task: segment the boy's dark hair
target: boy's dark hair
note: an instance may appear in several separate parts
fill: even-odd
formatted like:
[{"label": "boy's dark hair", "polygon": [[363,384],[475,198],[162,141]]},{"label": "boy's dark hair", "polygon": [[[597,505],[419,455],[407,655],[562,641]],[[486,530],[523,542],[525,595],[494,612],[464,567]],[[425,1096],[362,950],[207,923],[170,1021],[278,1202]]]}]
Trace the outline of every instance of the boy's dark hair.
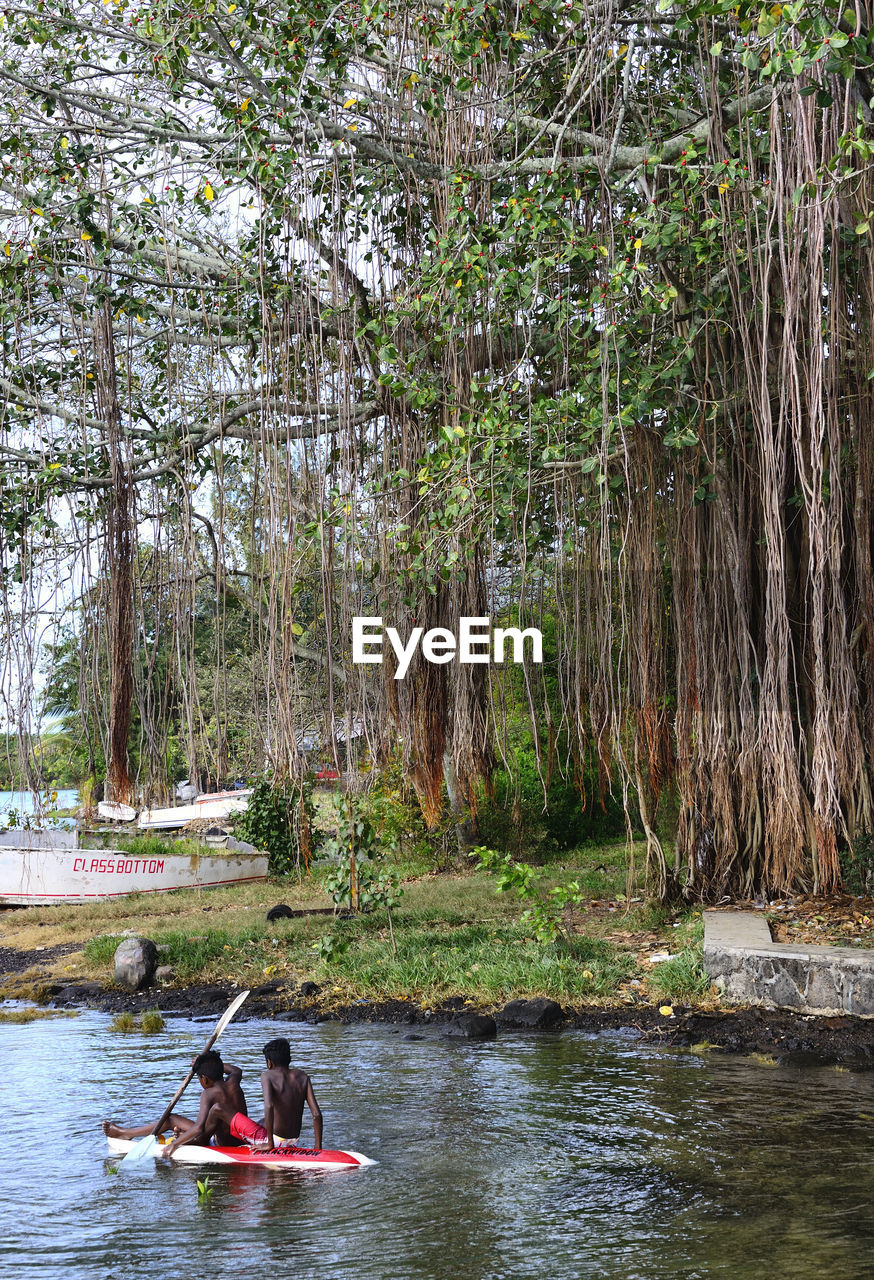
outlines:
[{"label": "boy's dark hair", "polygon": [[289,1067],[291,1055],[289,1041],[284,1038],[276,1038],[267,1043],[264,1047],[263,1052],[266,1059],[281,1067]]},{"label": "boy's dark hair", "polygon": [[194,1061],[193,1068],[196,1075],[202,1075],[213,1081],[220,1081],[224,1074],[224,1066],[220,1054],[215,1051],[209,1051],[198,1056]]}]

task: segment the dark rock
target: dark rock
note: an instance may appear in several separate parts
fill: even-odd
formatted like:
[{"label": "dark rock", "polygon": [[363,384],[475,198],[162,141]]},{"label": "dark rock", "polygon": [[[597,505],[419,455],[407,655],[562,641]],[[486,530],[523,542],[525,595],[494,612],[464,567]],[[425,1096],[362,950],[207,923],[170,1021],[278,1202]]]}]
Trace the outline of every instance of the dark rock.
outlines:
[{"label": "dark rock", "polygon": [[77,1004],[81,1001],[96,997],[103,994],[103,985],[98,982],[82,982],[62,986],[55,997],[53,1002],[57,1004]]},{"label": "dark rock", "polygon": [[541,1030],[553,1027],[563,1020],[563,1012],[560,1005],[553,1000],[543,997],[528,1000],[520,999],[510,1001],[497,1016],[498,1025],[507,1027],[537,1029]]},{"label": "dark rock", "polygon": [[808,1070],[812,1068],[818,1068],[830,1065],[834,1062],[834,1058],[826,1055],[800,1050],[795,1050],[778,1054],[777,1057],[778,1066],[786,1067],[793,1067],[802,1070]]},{"label": "dark rock", "polygon": [[323,1020],[321,1016],[317,1011],[312,1011],[306,1015],[306,1020],[308,1024],[317,1025]]},{"label": "dark rock", "polygon": [[304,1011],[299,1009],[290,1009],[276,1014],[278,1020],[293,1022],[302,1022],[306,1021],[306,1015]]},{"label": "dark rock", "polygon": [[260,985],[252,990],[252,996],[258,996],[262,997],[277,992],[282,988],[283,984],[278,981],[272,981]]},{"label": "dark rock", "polygon": [[138,991],[151,984],[157,967],[158,959],[157,947],[150,939],[139,937],[133,937],[123,941],[115,951],[114,960],[114,982],[132,991]]},{"label": "dark rock", "polygon": [[407,1033],[401,1038],[405,1041],[422,1041],[426,1038],[424,1036],[414,1033]]},{"label": "dark rock", "polygon": [[269,923],[279,919],[287,919],[294,918],[294,912],[286,904],[278,904],[267,910],[266,919]]},{"label": "dark rock", "polygon": [[495,1021],[491,1016],[473,1013],[464,1013],[456,1016],[444,1029],[444,1035],[452,1038],[471,1039],[487,1039],[494,1038],[497,1033],[497,1027]]},{"label": "dark rock", "polygon": [[312,981],[307,980],[302,983],[300,987],[300,994],[305,997],[313,996],[319,993],[320,989],[319,985]]},{"label": "dark rock", "polygon": [[440,1006],[441,1010],[454,1011],[459,1011],[464,1009],[465,1005],[464,997],[458,996],[448,998],[442,1002]]}]

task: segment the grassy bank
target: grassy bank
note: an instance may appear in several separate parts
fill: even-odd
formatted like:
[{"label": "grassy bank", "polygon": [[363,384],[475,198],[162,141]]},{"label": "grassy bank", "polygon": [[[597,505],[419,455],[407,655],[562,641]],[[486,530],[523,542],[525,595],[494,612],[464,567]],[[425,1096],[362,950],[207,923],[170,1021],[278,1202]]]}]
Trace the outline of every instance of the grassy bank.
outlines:
[{"label": "grassy bank", "polygon": [[[675,913],[649,904],[627,884],[625,847],[618,844],[578,850],[548,873],[547,886],[573,879],[592,897],[562,919],[562,936],[546,945],[533,937],[524,902],[496,892],[495,879],[481,872],[422,876],[406,881],[401,905],[392,913],[394,941],[385,909],[339,921],[325,913],[267,922],[266,911],[280,901],[297,911],[322,911],[331,904],[317,876],[205,891],[188,890],[76,907],[33,908],[5,914],[4,946],[34,952],[32,961],[56,980],[82,978],[111,982],[113,952],[126,930],[152,937],[162,950],[161,961],[173,967],[175,984],[234,981],[250,986],[279,981],[292,995],[304,979],[317,981],[323,997],[336,1000],[412,998],[427,1004],[458,994],[480,1006],[492,1006],[517,996],[546,995],[571,1004],[661,1001],[707,1002],[709,988],[700,966],[701,913]],[[41,962],[41,950],[74,944],[80,949]],[[673,958],[655,963],[650,958],[667,953]]]}]

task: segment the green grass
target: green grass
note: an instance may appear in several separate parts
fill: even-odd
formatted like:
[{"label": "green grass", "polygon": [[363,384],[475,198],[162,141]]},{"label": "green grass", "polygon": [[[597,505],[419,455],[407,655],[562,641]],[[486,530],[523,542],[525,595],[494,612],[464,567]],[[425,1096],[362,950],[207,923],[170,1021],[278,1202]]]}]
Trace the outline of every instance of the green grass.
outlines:
[{"label": "green grass", "polygon": [[146,1011],[138,1018],[131,1012],[125,1011],[115,1016],[110,1026],[111,1030],[124,1034],[139,1032],[147,1034],[155,1034],[165,1029],[165,1023],[159,1010]]},{"label": "green grass", "polygon": [[656,966],[649,984],[652,991],[658,998],[668,1001],[678,1000],[687,1002],[699,999],[709,991],[711,982],[703,967],[699,949],[689,948]]},{"label": "green grass", "polygon": [[43,1019],[65,1017],[73,1017],[78,1016],[78,1011],[70,1011],[36,1008],[28,1008],[19,1010],[0,1010],[0,1024],[24,1024]]},{"label": "green grass", "polygon": [[[583,900],[570,925],[576,931],[549,944],[539,943],[521,917],[528,904],[511,893],[497,893],[495,878],[472,869],[460,874],[426,874],[404,882],[401,905],[392,913],[397,951],[394,956],[384,909],[343,921],[329,914],[308,914],[267,923],[266,909],[282,901],[296,910],[326,909],[331,903],[322,886],[323,866],[299,883],[297,876],[271,879],[268,883],[130,897],[86,906],[30,909],[15,916],[16,932],[9,944],[25,948],[74,940],[84,947],[81,975],[111,981],[113,955],[124,934],[134,930],[162,947],[161,962],[172,966],[177,984],[235,982],[254,988],[270,978],[293,1000],[301,980],[314,978],[323,989],[319,1000],[338,1003],[359,999],[413,999],[429,1005],[458,994],[486,1008],[517,996],[547,995],[567,1004],[608,1003],[627,998],[626,981],[636,976],[635,995],[659,1001],[707,1002],[712,996],[700,965],[702,920],[700,912],[663,907],[643,901],[642,856],[637,854],[637,878],[629,892],[625,843],[582,847],[542,868],[540,891],[576,880],[583,886]],[[653,967],[648,961],[654,940],[676,959]],[[317,949],[322,939],[337,935],[347,946]],[[33,972],[26,979],[32,984],[41,977]],[[73,963],[65,958],[64,977]]]},{"label": "green grass", "polygon": [[[247,921],[244,927],[210,927],[199,935],[173,928],[152,929],[149,936],[162,948],[162,962],[171,964],[180,982],[217,980],[232,970],[238,981],[255,984],[267,976],[294,981],[311,976],[339,987],[342,992],[374,999],[410,997],[431,1001],[459,993],[486,1003],[526,994],[581,1000],[609,998],[634,971],[633,957],[601,937],[576,937],[545,946],[535,941],[519,919],[520,905],[495,894],[492,883],[484,877],[471,877],[461,881],[425,881],[415,885],[415,910],[407,905],[392,913],[398,956],[393,955],[386,913],[380,910],[348,920],[335,920],[329,915],[268,922],[262,919]],[[110,967],[120,936],[113,934],[91,938],[83,951],[87,962],[98,969]],[[348,944],[344,953],[327,962],[319,959],[315,949],[320,939],[336,930]]]},{"label": "green grass", "polygon": [[90,831],[82,836],[81,841],[82,847],[96,847],[109,850],[128,853],[134,856],[145,858],[156,858],[176,854],[194,854],[203,853],[206,844],[190,837],[177,838],[153,835],[125,835],[115,831]]},{"label": "green grass", "polygon": [[458,993],[486,1003],[505,1000],[515,995],[547,995],[557,998],[585,1000],[610,996],[630,976],[634,967],[632,958],[602,939],[580,938],[544,946],[529,938],[522,926],[467,924],[448,929],[429,927],[427,921],[408,921],[405,926],[395,926],[398,954],[394,957],[383,921],[351,922],[343,928],[350,940],[349,948],[327,970],[333,978],[373,998],[389,999],[411,994],[432,1002]]},{"label": "green grass", "polygon": [[133,1032],[139,1030],[139,1022],[133,1014],[127,1011],[124,1011],[114,1017],[110,1026],[111,1030],[119,1033],[128,1034]]}]

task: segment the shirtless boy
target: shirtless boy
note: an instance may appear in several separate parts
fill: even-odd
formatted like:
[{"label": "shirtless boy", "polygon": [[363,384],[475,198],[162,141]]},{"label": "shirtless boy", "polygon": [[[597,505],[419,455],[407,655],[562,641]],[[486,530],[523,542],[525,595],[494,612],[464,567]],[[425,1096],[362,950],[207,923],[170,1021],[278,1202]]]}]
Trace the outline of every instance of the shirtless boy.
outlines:
[{"label": "shirtless boy", "polygon": [[277,1038],[267,1043],[263,1049],[267,1068],[261,1076],[265,1112],[263,1124],[271,1144],[288,1145],[296,1143],[300,1134],[304,1101],[306,1101],[312,1116],[314,1135],[314,1150],[322,1149],[323,1121],[310,1078],[302,1069],[290,1067],[290,1042],[284,1038]]},{"label": "shirtless boy", "polygon": [[[197,1120],[174,1113],[166,1120],[162,1132],[173,1131],[175,1139],[163,1149],[162,1155],[168,1156],[180,1145],[191,1143],[206,1143],[214,1138],[215,1145],[232,1146],[248,1142],[265,1141],[267,1136],[263,1128],[248,1118],[246,1102],[240,1084],[242,1069],[223,1062],[217,1051],[211,1051],[197,1057],[192,1064],[202,1089]],[[107,1136],[128,1139],[142,1137],[154,1132],[154,1123],[126,1129],[105,1120],[102,1127]]]}]

